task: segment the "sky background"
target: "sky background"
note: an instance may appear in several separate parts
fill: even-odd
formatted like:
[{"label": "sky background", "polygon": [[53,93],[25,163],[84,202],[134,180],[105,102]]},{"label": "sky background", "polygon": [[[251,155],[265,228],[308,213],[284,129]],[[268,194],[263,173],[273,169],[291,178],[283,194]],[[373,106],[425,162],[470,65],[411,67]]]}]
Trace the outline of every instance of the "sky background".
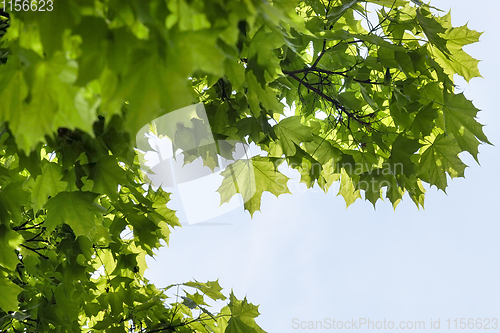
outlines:
[{"label": "sky background", "polygon": [[[292,193],[276,197],[264,192],[261,210],[251,218],[248,212],[236,210],[210,221],[228,225],[194,225],[178,228],[171,233],[169,247],[161,248],[155,260],[149,259],[146,276],[159,287],[195,279],[201,281],[218,279],[227,294],[233,289],[238,298],[247,297],[251,303],[260,304],[258,322],[267,332],[322,332],[328,329],[309,330],[295,329],[292,321],[322,321],[326,318],[347,321],[363,318],[378,321],[424,321],[428,331],[431,322],[440,318],[442,331],[456,331],[447,329],[447,319],[464,318],[498,318],[500,327],[500,267],[499,180],[497,170],[500,160],[498,147],[482,145],[480,149],[480,166],[468,155],[462,156],[466,164],[465,179],[459,178],[450,181],[446,194],[435,189],[428,189],[424,210],[418,210],[407,195],[394,212],[389,201],[378,202],[375,210],[370,202],[359,200],[346,209],[343,197],[336,196],[338,187],[333,186],[327,195],[318,189],[307,190],[294,179],[287,183]],[[480,109],[479,121],[486,125],[484,131],[492,143],[499,144],[500,121],[498,106],[500,71],[498,53],[500,0],[433,0],[430,4],[447,11],[451,8],[453,26],[468,24],[469,28],[484,32],[479,43],[465,48],[472,56],[482,60],[479,65],[483,78],[472,79],[469,85],[462,81],[457,81],[467,97]]]}]

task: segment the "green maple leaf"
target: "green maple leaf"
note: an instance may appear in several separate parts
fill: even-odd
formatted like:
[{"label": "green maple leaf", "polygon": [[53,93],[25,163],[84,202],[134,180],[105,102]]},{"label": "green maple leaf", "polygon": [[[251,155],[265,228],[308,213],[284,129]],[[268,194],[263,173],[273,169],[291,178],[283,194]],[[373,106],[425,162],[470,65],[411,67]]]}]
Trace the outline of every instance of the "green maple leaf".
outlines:
[{"label": "green maple leaf", "polygon": [[187,85],[189,73],[189,68],[185,68],[186,64],[182,62],[178,55],[173,55],[169,62],[167,67],[164,60],[155,55],[143,54],[134,59],[137,64],[137,68],[130,69],[124,78],[116,92],[116,96],[123,96],[123,100],[128,99],[129,103],[128,107],[129,115],[126,119],[125,126],[130,133],[137,133],[139,129],[164,113],[178,109],[187,105],[192,104],[192,97],[188,89]]},{"label": "green maple leaf", "polygon": [[24,117],[10,116],[10,127],[16,138],[16,142],[25,152],[29,152],[38,142],[43,141],[45,135],[57,130],[61,126],[70,128],[77,127],[92,133],[90,124],[83,121],[75,106],[75,97],[78,90],[72,85],[76,79],[77,67],[76,62],[65,58],[62,54],[58,53],[48,61],[40,61],[33,66],[32,73],[25,74],[26,81],[31,83],[29,98],[25,97],[22,104],[20,100],[25,92],[25,84],[17,73],[14,77],[21,86],[20,92],[8,98],[19,108],[15,112],[22,112]]},{"label": "green maple leaf", "polygon": [[219,286],[218,280],[214,281],[209,281],[205,283],[199,282],[195,280],[194,282],[187,282],[183,285],[195,288],[199,290],[209,297],[214,300],[225,300],[227,296],[225,296],[221,293],[222,287]]},{"label": "green maple leaf", "polygon": [[384,175],[377,174],[376,170],[371,173],[365,173],[360,176],[360,180],[358,183],[357,187],[365,191],[365,199],[369,200],[373,204],[374,208],[376,203],[381,197],[382,192],[381,190],[383,186],[388,186],[388,181]]},{"label": "green maple leaf", "polygon": [[254,142],[259,142],[265,137],[262,131],[262,127],[258,122],[257,118],[253,117],[247,117],[240,120],[235,124],[238,129],[238,134],[243,137],[249,134],[249,138]]},{"label": "green maple leaf", "polygon": [[288,117],[282,120],[276,125],[274,127],[275,132],[279,140],[280,145],[287,156],[291,156],[295,155],[296,151],[295,145],[299,146],[301,142],[312,141],[313,139],[311,128],[302,124],[301,123],[301,116],[291,116],[293,117]]},{"label": "green maple leaf", "polygon": [[464,171],[467,166],[462,162],[458,156],[458,154],[462,151],[454,138],[440,134],[429,144],[423,147],[423,152],[421,155],[418,173],[421,177],[426,178],[429,183],[436,186],[441,190],[445,191],[447,184],[446,172],[453,178],[456,177],[464,177]]},{"label": "green maple leaf", "polygon": [[17,285],[12,282],[4,276],[0,274],[0,290],[2,291],[2,295],[0,298],[0,309],[6,312],[9,311],[18,311],[18,301],[17,296],[23,289]]},{"label": "green maple leaf", "polygon": [[394,170],[395,172],[402,171],[402,173],[408,176],[414,173],[415,169],[415,165],[411,159],[411,156],[419,149],[421,145],[417,139],[412,140],[400,134],[393,143],[391,151],[391,155],[388,161]]},{"label": "green maple leaf", "polygon": [[181,226],[180,222],[175,214],[175,210],[168,208],[167,205],[170,200],[170,193],[165,192],[160,186],[155,192],[150,188],[148,192],[147,198],[153,202],[152,206],[155,211],[162,219],[166,223],[173,227],[177,226]]},{"label": "green maple leaf", "polygon": [[456,28],[450,28],[442,35],[445,40],[446,38],[446,44],[451,53],[444,55],[440,52],[436,52],[436,60],[444,69],[448,74],[452,75],[456,73],[464,77],[467,82],[474,77],[480,77],[481,75],[477,66],[479,60],[474,59],[461,48],[466,45],[478,42],[482,33],[469,29],[466,25]]},{"label": "green maple leaf", "polygon": [[452,54],[447,56],[438,49],[434,48],[431,48],[434,53],[435,59],[438,64],[442,66],[445,72],[451,77],[455,74],[458,74],[464,78],[468,83],[471,78],[477,77],[481,77],[478,67],[479,60],[475,59],[461,49],[452,50]]},{"label": "green maple leaf", "polygon": [[449,23],[447,17],[442,18],[438,18],[431,16],[427,10],[420,9],[416,11],[417,19],[425,34],[431,43],[437,47],[443,54],[447,55],[451,54],[447,47],[447,43],[446,39],[442,36],[446,31],[448,27]]},{"label": "green maple leaf", "polygon": [[217,191],[221,196],[221,204],[229,201],[232,197],[238,193],[242,195],[245,209],[249,211],[252,216],[256,210],[260,210],[261,197],[263,192],[267,191],[277,196],[286,193],[290,193],[287,186],[288,177],[277,171],[275,164],[265,157],[257,156],[251,159],[245,160],[239,160],[229,166],[221,174],[224,178],[222,183]]},{"label": "green maple leaf", "polygon": [[338,21],[345,13],[345,12],[356,4],[357,4],[358,0],[348,0],[342,2],[342,5],[336,6],[331,9],[326,17],[328,20],[329,24],[332,24]]},{"label": "green maple leaf", "polygon": [[66,29],[70,28],[76,20],[73,15],[75,14],[71,9],[71,4],[66,2],[60,4],[51,11],[47,11],[45,15],[40,15],[35,18],[39,20],[40,34],[40,39],[43,45],[44,54],[51,55],[62,48],[63,40],[63,34]]},{"label": "green maple leaf", "polygon": [[81,38],[81,52],[83,56],[78,59],[79,63],[78,84],[83,85],[96,78],[97,78],[102,71],[105,64],[104,60],[107,53],[100,50],[107,48],[108,38],[105,37],[111,35],[111,33],[106,22],[103,18],[92,16],[84,16],[80,21],[73,31],[76,34]]},{"label": "green maple leaf", "polygon": [[5,65],[2,65],[2,70],[0,73],[0,104],[2,111],[0,114],[0,120],[4,121],[8,121],[15,118],[16,114],[23,113],[26,107],[25,100],[28,95],[28,87],[23,75],[22,70],[17,69],[13,62],[9,62]]},{"label": "green maple leaf", "polygon": [[462,48],[464,46],[473,43],[478,42],[482,33],[468,29],[467,25],[456,28],[448,28],[445,33],[441,34],[442,38],[446,40],[446,46],[450,53],[443,52],[441,48],[435,49],[436,61],[442,66],[446,73],[451,76],[456,73],[464,77],[467,82],[474,77],[481,77],[478,67],[479,61],[467,54]]},{"label": "green maple leaf", "polygon": [[322,164],[326,164],[330,162],[334,165],[338,163],[342,159],[342,154],[341,150],[336,147],[328,140],[324,140],[317,136],[314,136],[314,140],[312,141],[305,142],[304,146],[304,150]]},{"label": "green maple leaf", "polygon": [[255,117],[258,117],[261,112],[263,107],[267,110],[281,113],[283,109],[283,105],[279,101],[276,96],[275,92],[272,88],[267,85],[263,87],[261,85],[257,80],[256,76],[247,71],[246,76],[246,80],[248,87],[247,98],[250,109]]},{"label": "green maple leaf", "polygon": [[23,185],[24,181],[12,181],[0,189],[0,218],[6,221],[12,220],[15,221],[23,221],[22,212],[22,207],[29,209],[29,193],[23,189]]},{"label": "green maple leaf", "polygon": [[245,68],[242,64],[230,59],[226,59],[224,65],[225,73],[227,77],[230,81],[234,89],[238,91],[242,91],[244,87],[245,79]]},{"label": "green maple leaf", "polygon": [[448,46],[451,50],[461,48],[466,45],[478,42],[480,37],[483,33],[474,30],[470,30],[466,24],[463,26],[454,28],[450,28],[445,32],[443,36],[447,41]]},{"label": "green maple leaf", "polygon": [[267,27],[263,26],[253,35],[250,43],[248,65],[247,64],[248,71],[252,71],[254,76],[263,87],[268,80],[268,77],[275,79],[281,71],[281,67],[279,63],[280,60],[273,51],[273,49],[281,47],[285,42],[283,37],[268,31]]},{"label": "green maple leaf", "polygon": [[31,201],[35,212],[42,208],[47,201],[49,196],[54,196],[58,193],[65,190],[67,186],[67,182],[61,180],[63,176],[61,166],[56,163],[49,162],[43,159],[42,164],[42,172],[36,179],[31,186]]},{"label": "green maple leaf", "polygon": [[54,228],[65,223],[71,227],[76,236],[85,236],[91,239],[99,239],[100,237],[99,232],[102,232],[102,226],[101,217],[107,210],[93,201],[98,197],[98,193],[76,191],[74,192],[59,192],[56,196],[49,199],[45,206],[47,210],[47,217],[45,223],[48,231],[54,230]]},{"label": "green maple leaf", "polygon": [[190,294],[185,291],[186,295],[187,296],[183,296],[184,301],[183,303],[191,309],[193,309],[200,305],[209,305],[204,302],[203,295],[197,292],[194,294]]},{"label": "green maple leaf", "polygon": [[211,73],[220,77],[224,74],[223,68],[224,56],[221,49],[215,46],[216,45],[217,35],[213,34],[206,30],[199,30],[197,31],[193,31],[178,33],[172,36],[172,42],[176,44],[175,46],[183,65],[187,70],[198,69]]},{"label": "green maple leaf", "polygon": [[413,138],[418,138],[428,136],[431,132],[434,126],[434,120],[438,117],[438,113],[437,109],[433,108],[433,101],[427,105],[421,108],[416,114],[412,122],[408,128],[413,134]]},{"label": "green maple leaf", "polygon": [[386,196],[393,205],[394,210],[401,200],[404,193],[403,189],[397,184],[396,179],[395,177],[389,177],[389,185],[386,192]]},{"label": "green maple leaf", "polygon": [[482,129],[483,125],[477,122],[475,118],[479,110],[474,106],[472,102],[466,99],[463,93],[455,94],[445,93],[443,110],[445,118],[446,130],[452,133],[456,139],[460,148],[468,152],[478,161],[477,155],[479,142],[478,139],[483,142],[488,143],[489,142]]},{"label": "green maple leaf", "polygon": [[341,174],[341,179],[339,191],[337,195],[342,195],[346,203],[346,207],[348,207],[352,204],[359,198],[361,198],[361,196],[360,191],[356,189],[354,185],[352,180],[344,169],[342,169]]},{"label": "green maple leaf", "polygon": [[255,318],[260,314],[258,310],[258,306],[251,304],[245,299],[241,300],[237,300],[233,293],[231,293],[230,298],[230,302],[228,306],[231,312],[231,317],[228,322],[228,325],[225,331],[227,333],[264,333],[265,331],[260,328],[255,322]]},{"label": "green maple leaf", "polygon": [[19,262],[19,258],[15,251],[15,250],[23,240],[22,236],[14,231],[11,230],[4,225],[0,225],[0,265],[8,269],[13,271],[16,267]]},{"label": "green maple leaf", "polygon": [[236,316],[240,317],[243,316],[252,318],[256,318],[260,314],[258,310],[258,306],[251,304],[247,302],[246,298],[242,300],[238,300],[231,291],[230,298],[230,302],[228,306],[231,311],[232,316]]},{"label": "green maple leaf", "polygon": [[474,77],[481,77],[477,65],[479,61],[473,58],[461,49],[464,46],[478,41],[481,33],[468,29],[467,25],[456,28],[451,27],[450,14],[440,18],[429,16],[429,12],[425,10],[417,10],[417,18],[424,32],[431,43],[430,48],[433,53],[435,59],[443,68],[446,73],[451,76],[456,73],[462,76],[468,81]]},{"label": "green maple leaf", "polygon": [[126,177],[126,171],[118,165],[118,159],[114,156],[109,155],[99,159],[90,171],[89,179],[93,179],[94,183],[93,192],[102,193],[107,195],[111,198],[116,199],[118,198],[118,185],[124,184],[127,182]]}]

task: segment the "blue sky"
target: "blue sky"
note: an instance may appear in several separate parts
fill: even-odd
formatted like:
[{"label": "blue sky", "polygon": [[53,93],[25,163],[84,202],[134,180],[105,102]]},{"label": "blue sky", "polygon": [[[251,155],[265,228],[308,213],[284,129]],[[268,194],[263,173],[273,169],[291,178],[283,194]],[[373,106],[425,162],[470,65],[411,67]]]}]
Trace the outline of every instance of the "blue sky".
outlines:
[{"label": "blue sky", "polygon": [[[465,172],[466,178],[450,181],[447,195],[432,188],[427,191],[425,210],[418,210],[407,196],[394,212],[389,202],[378,202],[375,211],[371,203],[359,200],[347,209],[342,198],[337,196],[334,188],[326,195],[317,189],[307,190],[294,179],[288,183],[293,195],[286,194],[277,198],[268,193],[264,193],[261,211],[250,218],[249,213],[237,210],[216,218],[216,222],[229,224],[217,226],[196,225],[179,228],[172,232],[169,246],[160,250],[155,260],[148,260],[149,270],[145,275],[160,287],[194,279],[201,281],[218,279],[227,294],[232,287],[236,295],[260,306],[259,324],[268,332],[327,331],[294,329],[293,321],[323,321],[327,318],[344,321],[358,320],[364,318],[374,321],[424,321],[428,330],[430,321],[440,318],[442,331],[447,329],[447,319],[462,318],[500,318],[500,243],[499,204],[497,167],[500,161],[498,149],[493,146],[480,146],[480,166],[468,155],[463,156],[469,167]],[[479,67],[483,77],[472,79],[470,85],[458,80],[465,94],[481,111],[479,115],[480,122],[487,125],[484,130],[492,143],[499,143],[500,121],[497,110],[500,78],[498,41],[500,2],[493,0],[433,0],[430,4],[445,10],[452,9],[452,21],[455,26],[468,23],[469,28],[484,32],[479,43],[465,49],[474,57],[482,60]]]}]

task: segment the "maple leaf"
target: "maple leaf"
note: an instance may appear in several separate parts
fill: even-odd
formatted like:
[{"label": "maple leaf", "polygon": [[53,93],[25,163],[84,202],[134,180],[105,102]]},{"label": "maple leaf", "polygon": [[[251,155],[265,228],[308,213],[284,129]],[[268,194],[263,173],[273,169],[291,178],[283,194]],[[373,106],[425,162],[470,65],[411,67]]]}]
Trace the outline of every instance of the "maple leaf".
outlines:
[{"label": "maple leaf", "polygon": [[[411,159],[412,156],[421,146],[418,140],[412,140],[400,134],[393,143],[391,151],[391,155],[388,161],[394,168],[397,172],[401,169],[404,174],[409,176],[414,173],[415,168],[415,164]],[[397,168],[398,164],[402,166],[402,168]]]},{"label": "maple leaf", "polygon": [[452,75],[456,73],[462,76],[468,83],[472,77],[481,77],[478,67],[479,59],[478,61],[462,50],[463,46],[473,43],[478,42],[482,33],[468,29],[467,25],[456,28],[448,28],[445,32],[439,35],[446,41],[446,46],[450,53],[443,52],[442,48],[434,49],[436,60],[444,69],[447,74]]},{"label": "maple leaf", "polygon": [[447,27],[443,26],[444,21],[430,15],[429,11],[420,9],[416,11],[418,21],[422,28],[425,34],[428,38],[430,42],[438,48],[443,54],[447,55],[451,54],[447,47],[446,39],[441,36],[445,33]]},{"label": "maple leaf", "polygon": [[57,163],[53,163],[43,160],[42,163],[42,172],[31,185],[31,200],[33,205],[33,209],[37,211],[43,207],[47,201],[49,197],[54,196],[58,193],[66,189],[67,185],[67,182],[61,180],[62,178],[62,169]]},{"label": "maple leaf", "polygon": [[2,290],[2,297],[0,297],[0,309],[6,312],[9,311],[16,311],[18,308],[18,295],[23,289],[9,280],[9,279],[2,275],[0,275],[0,290]]},{"label": "maple leaf", "polygon": [[209,297],[214,300],[224,300],[227,298],[221,292],[222,288],[220,286],[218,282],[218,280],[214,281],[209,281],[205,283],[199,282],[195,280],[196,281],[192,281],[184,283],[184,285],[195,288],[199,290]]},{"label": "maple leaf", "polygon": [[447,186],[446,172],[451,177],[464,177],[464,171],[467,166],[459,159],[458,155],[461,151],[456,139],[440,134],[429,144],[422,148],[423,152],[420,159],[420,167],[418,171],[419,175],[426,178],[429,183],[444,191]]},{"label": "maple leaf", "polygon": [[16,267],[19,262],[19,258],[15,251],[15,249],[22,243],[23,239],[21,235],[9,229],[3,225],[0,225],[0,265],[8,269],[13,271]]},{"label": "maple leaf", "polygon": [[104,193],[115,199],[118,197],[118,185],[126,183],[126,171],[118,165],[118,159],[114,156],[105,156],[96,162],[92,167],[90,172],[89,179],[93,179],[94,183],[93,191],[97,193]]},{"label": "maple leaf", "polygon": [[482,129],[483,125],[477,122],[475,118],[479,110],[473,105],[471,101],[467,100],[463,93],[457,94],[445,93],[443,110],[445,118],[446,130],[452,133],[459,145],[464,151],[467,151],[477,160],[479,140],[488,144],[489,142]]},{"label": "maple leaf", "polygon": [[91,239],[99,239],[102,235],[98,235],[98,232],[102,231],[102,224],[101,219],[106,210],[105,208],[94,202],[98,194],[96,193],[75,191],[77,192],[59,192],[56,196],[49,199],[45,206],[48,212],[45,224],[48,231],[54,230],[58,226],[65,224],[69,225],[72,229],[76,236],[85,236]]},{"label": "maple leaf", "polygon": [[352,204],[359,198],[361,198],[361,195],[359,190],[355,188],[355,185],[354,185],[352,180],[344,169],[342,169],[341,174],[341,179],[339,191],[337,195],[341,195],[344,199],[346,204],[346,207],[348,207]]},{"label": "maple leaf", "polygon": [[232,333],[248,332],[251,333],[266,333],[256,324],[255,319],[259,314],[258,307],[248,302],[245,297],[243,300],[237,300],[233,293],[231,291],[230,298],[230,302],[228,306],[231,312],[231,317],[228,322],[228,325],[225,332]]},{"label": "maple leaf", "polygon": [[295,145],[300,145],[301,142],[308,141],[312,141],[313,139],[312,133],[310,128],[302,124],[301,125],[300,116],[291,116],[293,117],[288,117],[280,121],[274,128],[276,134],[279,139],[279,143],[286,155],[291,156],[295,155],[296,151]]},{"label": "maple leaf", "polygon": [[277,196],[286,193],[290,193],[287,186],[288,177],[277,171],[274,163],[265,158],[260,156],[256,156],[251,159],[245,159],[239,160],[229,166],[221,174],[224,178],[222,183],[217,191],[221,196],[221,204],[229,201],[232,197],[238,193],[242,195],[245,209],[252,215],[258,210],[260,210],[261,197],[263,192],[267,191]]}]

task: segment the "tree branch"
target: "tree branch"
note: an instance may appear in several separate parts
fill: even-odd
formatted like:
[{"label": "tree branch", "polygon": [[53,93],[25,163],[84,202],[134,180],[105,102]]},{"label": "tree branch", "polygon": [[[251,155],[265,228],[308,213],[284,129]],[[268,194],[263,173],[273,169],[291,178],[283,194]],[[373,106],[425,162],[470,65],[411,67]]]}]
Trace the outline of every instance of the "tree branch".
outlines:
[{"label": "tree branch", "polygon": [[297,76],[297,75],[293,73],[289,73],[288,75],[293,78],[308,89],[312,91],[324,99],[328,101],[333,104],[336,108],[343,112],[350,118],[351,118],[364,125],[368,125],[369,123],[364,121],[360,119],[353,113],[349,111],[339,102],[333,98],[327,95],[320,90],[315,87]]},{"label": "tree branch", "polygon": [[375,85],[382,85],[383,83],[370,80],[371,79],[363,80],[357,79],[350,76],[346,74],[349,70],[338,72],[340,71],[330,71],[328,70],[315,67],[309,67],[307,68],[302,68],[304,69],[290,71],[284,70],[282,72],[287,75],[289,75],[301,73],[306,73],[315,72],[327,74],[332,75],[338,75],[342,76],[346,78],[352,78],[353,81],[361,83],[365,83]]},{"label": "tree branch", "polygon": [[44,221],[43,221],[39,223],[29,227],[25,227],[28,223],[33,221],[33,219],[31,219],[27,221],[19,226],[18,226],[11,228],[15,231],[23,231],[27,230],[34,229],[38,228],[40,225],[44,223]]},{"label": "tree branch", "polygon": [[45,230],[43,228],[38,234],[31,238],[26,240],[26,242],[41,242],[48,243],[48,241],[41,239],[37,239],[38,237],[42,235]]},{"label": "tree branch", "polygon": [[20,244],[20,246],[21,246],[36,253],[40,256],[45,259],[49,259],[48,257],[44,255],[37,251],[39,250],[43,250],[48,248],[31,248],[23,244]]}]

